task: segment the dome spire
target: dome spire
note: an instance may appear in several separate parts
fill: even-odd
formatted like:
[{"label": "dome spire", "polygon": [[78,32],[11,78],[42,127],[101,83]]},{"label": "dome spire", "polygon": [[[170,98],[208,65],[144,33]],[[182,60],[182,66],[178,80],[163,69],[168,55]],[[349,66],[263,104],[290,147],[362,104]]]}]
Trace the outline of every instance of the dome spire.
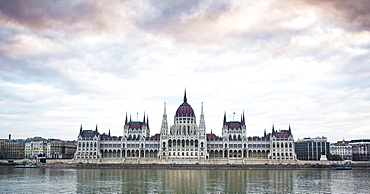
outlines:
[{"label": "dome spire", "polygon": [[184,100],[183,98],[184,102],[187,102],[186,92],[186,88],[185,87],[184,96]]}]

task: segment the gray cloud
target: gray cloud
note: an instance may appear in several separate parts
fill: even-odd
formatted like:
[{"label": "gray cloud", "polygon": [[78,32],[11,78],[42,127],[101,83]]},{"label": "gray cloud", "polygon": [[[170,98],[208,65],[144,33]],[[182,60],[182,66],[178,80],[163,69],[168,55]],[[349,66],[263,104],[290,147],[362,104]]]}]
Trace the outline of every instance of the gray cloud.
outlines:
[{"label": "gray cloud", "polygon": [[26,1],[26,2],[17,0],[11,1],[2,0],[0,3],[0,12],[5,18],[2,19],[4,22],[4,19],[8,20],[8,22],[13,22],[18,23],[27,27],[34,30],[51,29],[60,29],[64,26],[68,28],[70,27],[67,25],[72,25],[78,23],[82,20],[86,20],[99,10],[94,4],[87,3],[83,3],[78,1],[70,0],[72,1],[44,1],[40,0]]},{"label": "gray cloud", "polygon": [[326,12],[330,14],[334,18],[332,19],[337,21],[342,22],[342,27],[348,30],[359,31],[366,30],[366,31],[370,30],[370,14],[368,10],[370,9],[370,5],[368,1],[364,0],[357,0],[355,1],[330,1],[330,4],[332,4],[335,11],[331,11],[327,12],[327,9],[325,9]]},{"label": "gray cloud", "polygon": [[[1,114],[0,136],[6,136],[8,132],[28,136],[38,135],[74,139],[81,123],[86,128],[93,128],[96,123],[103,132],[111,128],[114,135],[121,135],[125,113],[148,112],[153,133],[158,133],[163,112],[163,100],[168,102],[168,115],[172,116],[181,102],[184,87],[188,88],[188,98],[198,115],[200,110],[200,102],[204,102],[208,130],[220,134],[224,110],[228,113],[228,119],[232,119],[231,111],[246,112],[249,135],[262,135],[264,127],[270,132],[272,123],[278,128],[286,129],[291,123],[295,137],[326,135],[334,141],[346,136],[353,138],[361,136],[348,134],[349,128],[359,134],[366,136],[366,130],[370,97],[367,91],[369,87],[369,57],[367,6],[363,1],[344,2],[338,1],[264,1],[248,2],[224,1],[111,1],[107,2],[61,1],[0,1],[0,94]],[[69,133],[53,134],[62,129]]]}]

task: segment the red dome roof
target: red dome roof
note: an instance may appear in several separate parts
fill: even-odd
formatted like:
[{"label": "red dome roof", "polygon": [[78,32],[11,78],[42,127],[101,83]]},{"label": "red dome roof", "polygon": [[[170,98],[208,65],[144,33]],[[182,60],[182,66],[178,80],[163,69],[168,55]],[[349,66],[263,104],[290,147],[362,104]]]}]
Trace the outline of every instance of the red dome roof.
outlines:
[{"label": "red dome roof", "polygon": [[184,96],[184,101],[177,110],[176,113],[175,117],[195,117],[194,111],[191,106],[187,103],[186,92],[186,90]]},{"label": "red dome roof", "polygon": [[194,111],[190,105],[186,102],[182,103],[184,104],[181,104],[179,108],[177,109],[175,117],[195,117]]}]

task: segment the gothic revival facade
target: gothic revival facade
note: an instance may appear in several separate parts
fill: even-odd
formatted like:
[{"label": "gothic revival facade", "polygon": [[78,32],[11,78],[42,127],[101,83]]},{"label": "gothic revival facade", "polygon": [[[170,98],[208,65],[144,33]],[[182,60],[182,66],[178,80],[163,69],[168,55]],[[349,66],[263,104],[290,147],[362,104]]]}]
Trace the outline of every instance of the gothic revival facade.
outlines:
[{"label": "gothic revival facade", "polygon": [[193,109],[187,101],[186,93],[185,91],[183,102],[178,108],[175,114],[173,125],[169,126],[167,119],[166,102],[164,105],[164,110],[160,132],[161,133],[151,136],[148,116],[144,114],[144,119],[141,121],[133,121],[126,116],[125,125],[123,129],[123,136],[111,136],[110,133],[106,134],[100,134],[96,125],[96,130],[82,130],[82,125],[78,137],[77,150],[75,156],[75,160],[86,161],[98,161],[104,159],[115,159],[125,161],[127,160],[137,162],[141,160],[152,160],[168,162],[174,162],[183,160],[194,161],[203,161],[232,159],[253,160],[286,161],[291,161],[296,160],[293,137],[290,126],[288,130],[284,130],[276,131],[273,126],[271,133],[266,134],[266,130],[263,137],[248,137],[245,122],[245,117],[243,112],[240,121],[226,121],[226,112],[224,116],[222,130],[222,136],[218,136],[212,133],[207,134],[202,102],[199,124],[197,124],[196,116]]}]

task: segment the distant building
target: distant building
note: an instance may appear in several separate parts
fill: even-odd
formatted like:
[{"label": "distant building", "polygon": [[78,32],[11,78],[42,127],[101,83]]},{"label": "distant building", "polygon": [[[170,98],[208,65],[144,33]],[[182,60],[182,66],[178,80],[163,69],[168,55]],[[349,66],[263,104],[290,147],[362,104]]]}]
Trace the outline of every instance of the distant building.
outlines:
[{"label": "distant building", "polygon": [[51,141],[41,137],[34,137],[32,138],[27,138],[25,144],[25,158],[30,159],[34,159],[38,157],[42,157],[51,158],[50,151],[51,145]]},{"label": "distant building", "polygon": [[222,136],[220,137],[212,133],[206,134],[206,127],[202,103],[199,124],[197,124],[196,116],[193,109],[187,101],[186,93],[185,91],[183,102],[178,108],[174,116],[174,124],[169,126],[167,121],[166,104],[164,104],[164,111],[160,133],[150,136],[149,118],[144,114],[143,121],[132,121],[131,116],[128,120],[127,113],[122,136],[111,136],[110,132],[107,134],[100,134],[97,127],[93,130],[83,130],[81,125],[77,141],[77,150],[75,155],[75,159],[85,162],[92,161],[98,161],[101,159],[131,159],[128,161],[138,161],[141,159],[159,159],[160,161],[175,162],[178,160],[197,160],[218,159],[227,161],[230,159],[241,159],[240,162],[249,159],[279,161],[291,161],[296,160],[296,156],[294,146],[294,140],[292,135],[290,125],[288,130],[276,130],[272,127],[272,132],[268,134],[265,132],[263,137],[247,137],[244,113],[241,116],[240,121],[227,121],[225,112],[222,128]]},{"label": "distant building", "polygon": [[354,161],[370,161],[370,139],[359,139],[357,140],[351,140],[349,143],[350,146],[352,146],[352,156]]},{"label": "distant building", "polygon": [[346,141],[342,140],[344,141],[339,141],[336,143],[331,143],[330,146],[330,153],[334,155],[340,155],[343,160],[352,160],[352,146],[348,143],[351,141]]},{"label": "distant building", "polygon": [[25,140],[23,139],[16,139],[14,140],[9,140],[5,142],[5,150],[7,154],[7,158],[10,159],[23,159],[25,154]]},{"label": "distant building", "polygon": [[0,141],[0,159],[22,159],[24,158],[24,154],[25,148],[24,150],[25,144],[25,140],[21,139],[7,140],[9,139],[3,139],[1,140]]},{"label": "distant building", "polygon": [[6,139],[0,139],[0,159],[6,159],[5,145]]},{"label": "distant building", "polygon": [[295,151],[298,160],[320,160],[322,155],[323,155],[327,156],[330,151],[330,146],[328,141],[327,143],[327,138],[325,137],[318,137],[314,138],[306,138],[298,140],[295,143]]},{"label": "distant building", "polygon": [[51,143],[50,150],[50,157],[48,158],[63,159],[71,159],[73,158],[76,151],[76,141],[66,141],[58,139],[50,139],[50,145]]}]

